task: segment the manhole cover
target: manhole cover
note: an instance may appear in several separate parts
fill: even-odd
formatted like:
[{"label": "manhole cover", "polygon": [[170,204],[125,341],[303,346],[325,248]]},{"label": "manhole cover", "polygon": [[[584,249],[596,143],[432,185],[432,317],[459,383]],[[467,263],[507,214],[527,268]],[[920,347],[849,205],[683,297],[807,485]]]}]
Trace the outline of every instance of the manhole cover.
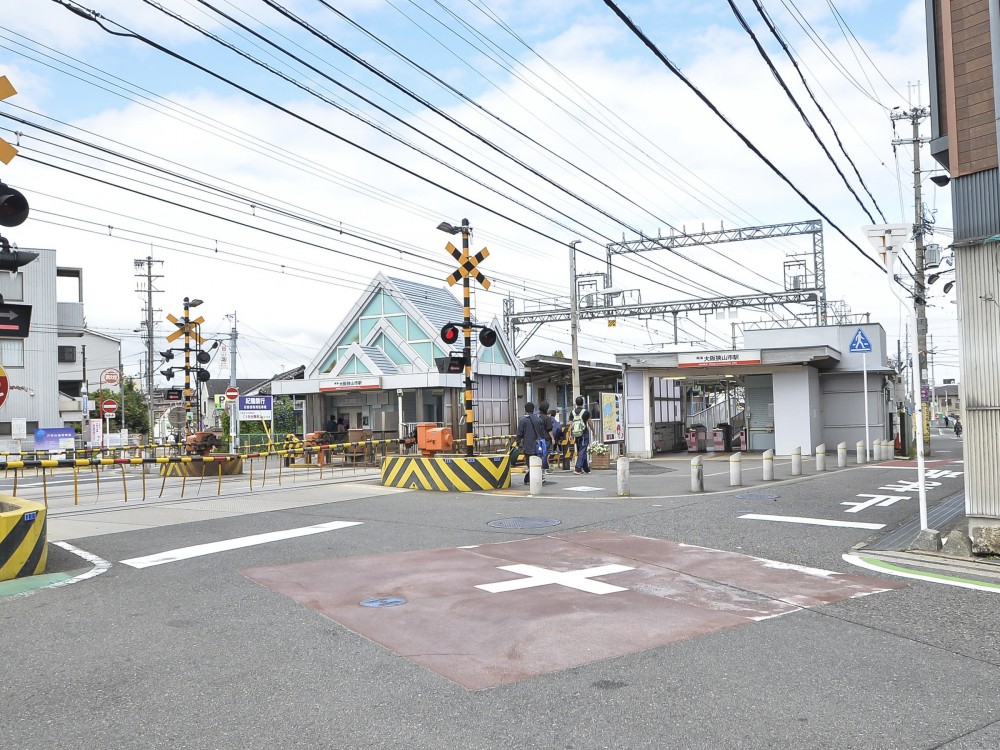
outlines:
[{"label": "manhole cover", "polygon": [[655,475],[676,472],[677,469],[652,462],[632,461],[629,465],[629,469],[630,473],[638,475]]},{"label": "manhole cover", "polygon": [[373,608],[392,607],[402,605],[406,603],[406,599],[399,597],[374,597],[365,599],[360,602],[361,606]]},{"label": "manhole cover", "polygon": [[553,526],[561,524],[561,520],[556,519],[516,517],[515,518],[501,519],[491,521],[487,523],[488,526],[498,528],[517,528],[521,529],[530,528],[539,528]]},{"label": "manhole cover", "polygon": [[736,495],[736,499],[747,500],[775,500],[780,496],[776,494],[764,492],[747,492]]}]

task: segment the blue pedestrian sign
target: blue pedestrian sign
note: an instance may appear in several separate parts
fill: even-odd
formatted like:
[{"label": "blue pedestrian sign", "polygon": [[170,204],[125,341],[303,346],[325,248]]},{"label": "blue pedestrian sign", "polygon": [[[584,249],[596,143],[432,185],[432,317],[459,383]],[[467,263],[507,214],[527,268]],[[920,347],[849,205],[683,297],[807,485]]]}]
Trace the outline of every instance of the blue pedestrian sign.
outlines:
[{"label": "blue pedestrian sign", "polygon": [[872,353],[872,345],[861,328],[858,328],[851,342],[849,349],[850,353]]}]

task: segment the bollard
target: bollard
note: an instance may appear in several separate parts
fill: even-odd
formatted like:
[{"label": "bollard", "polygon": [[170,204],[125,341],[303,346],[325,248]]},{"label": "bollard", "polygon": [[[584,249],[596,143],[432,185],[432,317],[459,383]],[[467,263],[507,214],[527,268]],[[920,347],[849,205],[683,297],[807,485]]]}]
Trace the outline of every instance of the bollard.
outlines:
[{"label": "bollard", "polygon": [[815,453],[816,470],[819,472],[826,470],[826,444],[821,444],[816,446]]},{"label": "bollard", "polygon": [[537,456],[528,456],[528,462],[529,484],[529,495],[536,495],[542,492],[543,481],[542,462],[541,457]]},{"label": "bollard", "polygon": [[893,459],[893,444],[890,440],[884,439],[880,442],[882,442],[882,460],[884,461]]},{"label": "bollard", "polygon": [[690,463],[691,469],[690,481],[691,485],[691,492],[704,492],[704,473],[702,460],[702,456],[696,456],[692,458]]},{"label": "bollard", "polygon": [[802,465],[801,448],[796,446],[791,453],[791,472],[792,476],[800,476],[802,473]]},{"label": "bollard", "polygon": [[629,459],[625,456],[620,456],[617,460],[617,494],[621,497],[630,495],[630,480]]},{"label": "bollard", "polygon": [[864,441],[858,441],[856,445],[856,462],[858,465],[865,464],[867,461],[866,450]]},{"label": "bollard", "polygon": [[742,469],[741,462],[742,460],[740,451],[732,454],[729,461],[730,467],[730,486],[742,486]]},{"label": "bollard", "polygon": [[768,449],[763,452],[763,460],[762,467],[763,475],[762,477],[764,481],[770,481],[774,479],[774,449]]},{"label": "bollard", "polygon": [[847,463],[847,442],[842,442],[837,445],[838,468],[842,468],[846,467]]}]

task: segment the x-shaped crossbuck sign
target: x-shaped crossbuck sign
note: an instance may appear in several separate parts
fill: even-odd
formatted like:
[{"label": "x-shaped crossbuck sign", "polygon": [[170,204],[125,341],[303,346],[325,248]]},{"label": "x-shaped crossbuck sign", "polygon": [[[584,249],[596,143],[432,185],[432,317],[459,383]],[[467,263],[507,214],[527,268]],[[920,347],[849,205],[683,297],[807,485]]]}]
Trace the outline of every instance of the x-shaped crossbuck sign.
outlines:
[{"label": "x-shaped crossbuck sign", "polygon": [[204,344],[204,340],[197,332],[197,326],[205,322],[203,317],[199,317],[186,323],[182,323],[179,319],[172,314],[169,314],[165,317],[172,323],[178,327],[178,329],[166,337],[166,340],[171,343],[185,334],[185,331],[200,344]]},{"label": "x-shaped crossbuck sign", "polygon": [[446,250],[460,263],[459,268],[445,279],[450,286],[458,282],[463,278],[471,277],[477,280],[484,289],[489,289],[491,282],[476,267],[489,256],[489,250],[484,248],[474,256],[469,257],[466,250],[460,251],[449,242],[446,246]]}]

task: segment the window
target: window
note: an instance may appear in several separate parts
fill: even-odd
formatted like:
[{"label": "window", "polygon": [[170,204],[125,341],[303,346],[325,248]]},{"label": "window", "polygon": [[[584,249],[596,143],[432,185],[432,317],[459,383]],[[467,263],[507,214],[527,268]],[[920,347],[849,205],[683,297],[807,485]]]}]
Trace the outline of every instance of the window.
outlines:
[{"label": "window", "polygon": [[0,339],[0,365],[7,367],[24,367],[24,339]]},{"label": "window", "polygon": [[77,351],[75,346],[58,346],[58,363],[73,363],[77,361]]}]

